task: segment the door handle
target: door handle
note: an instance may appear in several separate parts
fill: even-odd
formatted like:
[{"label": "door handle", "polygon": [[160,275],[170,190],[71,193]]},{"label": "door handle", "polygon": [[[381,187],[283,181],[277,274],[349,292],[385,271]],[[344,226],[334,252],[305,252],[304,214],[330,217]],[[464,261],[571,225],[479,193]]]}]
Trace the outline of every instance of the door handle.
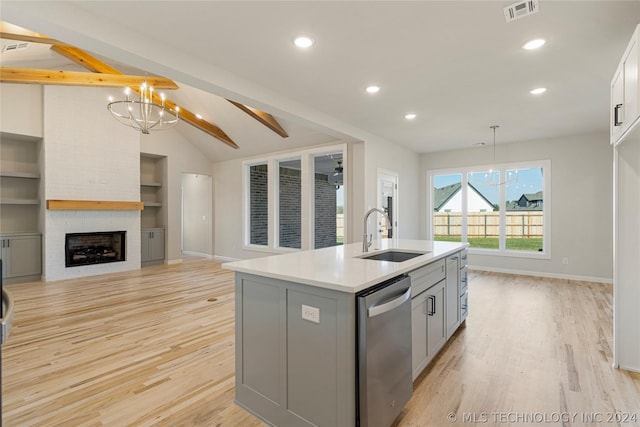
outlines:
[{"label": "door handle", "polygon": [[383,303],[379,305],[374,305],[368,308],[368,317],[374,317],[392,310],[398,307],[408,300],[411,296],[411,287],[407,291],[398,297],[391,300]]},{"label": "door handle", "polygon": [[623,104],[617,104],[614,109],[614,126],[619,126],[623,124],[623,121],[619,121],[619,112],[621,107],[622,109]]},{"label": "door handle", "polygon": [[431,307],[428,314],[430,316],[432,316],[436,314],[436,297],[431,295],[427,297],[428,298],[431,304]]}]

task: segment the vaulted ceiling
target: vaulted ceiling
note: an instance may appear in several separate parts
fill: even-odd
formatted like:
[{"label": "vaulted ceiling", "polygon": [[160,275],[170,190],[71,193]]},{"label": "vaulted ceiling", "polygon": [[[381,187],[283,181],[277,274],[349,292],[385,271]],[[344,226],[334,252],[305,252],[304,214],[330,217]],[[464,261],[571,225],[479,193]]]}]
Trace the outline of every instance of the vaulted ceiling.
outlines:
[{"label": "vaulted ceiling", "polygon": [[[274,2],[270,1],[215,2],[141,1],[1,2],[0,9],[5,20],[68,42],[114,64],[126,64],[131,69],[174,79],[185,92],[185,102],[192,111],[210,111],[211,119],[241,146],[237,151],[220,144],[211,144],[210,156],[221,159],[255,154],[266,147],[274,151],[344,138],[355,140],[380,139],[404,145],[419,153],[471,147],[476,142],[490,142],[490,125],[499,124],[498,143],[608,131],[609,82],[618,60],[640,17],[640,1],[542,1],[538,13],[506,23],[502,8],[513,2],[477,1]],[[283,139],[225,100],[229,99],[273,115],[291,137]],[[315,46],[302,52],[293,46],[292,38],[303,33],[315,38]],[[524,42],[536,37],[546,38],[547,44],[534,52],[521,49]],[[372,83],[382,87],[376,95],[368,95],[363,89]],[[179,130],[196,141],[203,137],[184,126]],[[528,90],[544,85],[548,91],[535,97]],[[409,111],[418,115],[410,122],[403,117]]]}]

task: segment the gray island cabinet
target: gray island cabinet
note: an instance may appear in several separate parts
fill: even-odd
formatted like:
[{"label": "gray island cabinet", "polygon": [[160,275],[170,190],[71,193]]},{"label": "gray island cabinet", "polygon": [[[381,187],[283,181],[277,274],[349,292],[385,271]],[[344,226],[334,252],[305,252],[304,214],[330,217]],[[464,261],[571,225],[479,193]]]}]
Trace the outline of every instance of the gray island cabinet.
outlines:
[{"label": "gray island cabinet", "polygon": [[[360,243],[227,263],[223,267],[236,271],[236,360],[236,403],[272,426],[355,426],[357,422],[357,294],[387,280],[408,274],[411,278],[412,308],[412,368],[414,380],[454,331],[464,319],[460,313],[461,287],[460,261],[466,245],[458,243],[391,239],[376,242],[370,251],[374,253],[384,252],[395,248],[424,254],[403,262],[364,260]],[[456,272],[457,287],[449,286],[446,277],[450,270],[444,267],[448,257],[457,257]],[[453,306],[459,313],[446,315]],[[446,302],[455,297],[455,304]],[[451,324],[447,318],[458,320]]]}]

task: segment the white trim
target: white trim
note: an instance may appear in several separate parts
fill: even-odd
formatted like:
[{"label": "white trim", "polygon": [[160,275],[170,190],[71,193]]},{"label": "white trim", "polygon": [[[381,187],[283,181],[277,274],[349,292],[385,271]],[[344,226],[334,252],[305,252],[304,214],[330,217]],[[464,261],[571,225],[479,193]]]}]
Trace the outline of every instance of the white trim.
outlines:
[{"label": "white trim", "polygon": [[609,278],[594,277],[588,276],[571,275],[534,271],[519,270],[479,266],[469,265],[468,268],[471,271],[480,271],[501,273],[548,278],[572,280],[587,282],[592,282],[608,284],[613,284],[613,280]]},{"label": "white trim", "polygon": [[[276,254],[293,252],[314,248],[314,219],[315,208],[314,204],[313,181],[315,174],[313,159],[317,156],[341,152],[344,166],[348,168],[348,147],[346,143],[330,145],[310,147],[302,150],[274,153],[258,158],[249,159],[242,161],[243,175],[242,189],[243,193],[243,204],[242,208],[243,224],[243,242],[242,249]],[[301,216],[301,248],[287,248],[279,247],[279,178],[279,164],[283,161],[300,159],[301,171],[301,199],[302,209]],[[263,245],[250,244],[250,194],[248,190],[251,166],[267,164],[268,212],[268,245]],[[343,186],[345,190],[344,205],[344,214],[346,219],[348,209],[349,186],[347,174],[343,174]],[[348,232],[346,220],[344,227],[345,240]],[[303,214],[307,211],[307,217]]]},{"label": "white trim", "polygon": [[214,255],[213,258],[215,261],[219,261],[223,263],[226,262],[231,262],[240,261],[241,259],[223,256],[218,255]]},{"label": "white trim", "polygon": [[204,253],[189,251],[182,251],[182,253],[183,255],[192,256],[203,258],[212,259],[213,257],[212,255]]},{"label": "white trim", "polygon": [[427,204],[427,238],[433,241],[433,210],[432,205],[433,191],[433,178],[437,175],[461,175],[462,205],[462,227],[461,238],[464,243],[467,239],[467,184],[468,174],[489,169],[497,170],[502,175],[506,170],[511,169],[543,168],[543,191],[545,203],[543,203],[543,251],[539,252],[506,250],[506,190],[503,185],[499,190],[500,226],[499,249],[468,248],[473,251],[481,250],[482,255],[503,256],[538,259],[552,259],[551,248],[551,160],[537,160],[530,161],[452,168],[427,170]]},{"label": "white trim", "polygon": [[397,172],[381,168],[377,168],[377,207],[382,207],[381,192],[381,175],[385,175],[394,178],[393,200],[392,211],[393,220],[392,221],[392,234],[393,238],[398,238],[399,234],[399,196],[400,190],[399,175]]}]

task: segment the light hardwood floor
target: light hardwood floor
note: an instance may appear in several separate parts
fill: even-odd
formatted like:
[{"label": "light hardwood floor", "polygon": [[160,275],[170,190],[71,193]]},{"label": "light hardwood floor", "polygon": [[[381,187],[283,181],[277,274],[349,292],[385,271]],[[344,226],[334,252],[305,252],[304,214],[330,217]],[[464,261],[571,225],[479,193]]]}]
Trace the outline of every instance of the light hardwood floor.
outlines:
[{"label": "light hardwood floor", "polygon": [[[14,324],[9,340],[2,348],[2,404],[4,426],[263,426],[259,420],[234,405],[234,312],[233,275],[212,261],[190,259],[181,264],[152,267],[138,271],[56,282],[9,285],[16,300]],[[540,415],[553,422],[554,414],[565,413],[576,418],[564,425],[587,425],[584,417],[615,412],[636,414],[640,424],[640,376],[611,368],[611,285],[482,273],[470,273],[470,315],[465,325],[414,384],[414,395],[395,425],[400,426],[494,425],[540,425]],[[448,413],[455,413],[457,421],[449,424]],[[515,416],[531,417],[528,424]],[[543,425],[563,425],[561,420]]]}]

